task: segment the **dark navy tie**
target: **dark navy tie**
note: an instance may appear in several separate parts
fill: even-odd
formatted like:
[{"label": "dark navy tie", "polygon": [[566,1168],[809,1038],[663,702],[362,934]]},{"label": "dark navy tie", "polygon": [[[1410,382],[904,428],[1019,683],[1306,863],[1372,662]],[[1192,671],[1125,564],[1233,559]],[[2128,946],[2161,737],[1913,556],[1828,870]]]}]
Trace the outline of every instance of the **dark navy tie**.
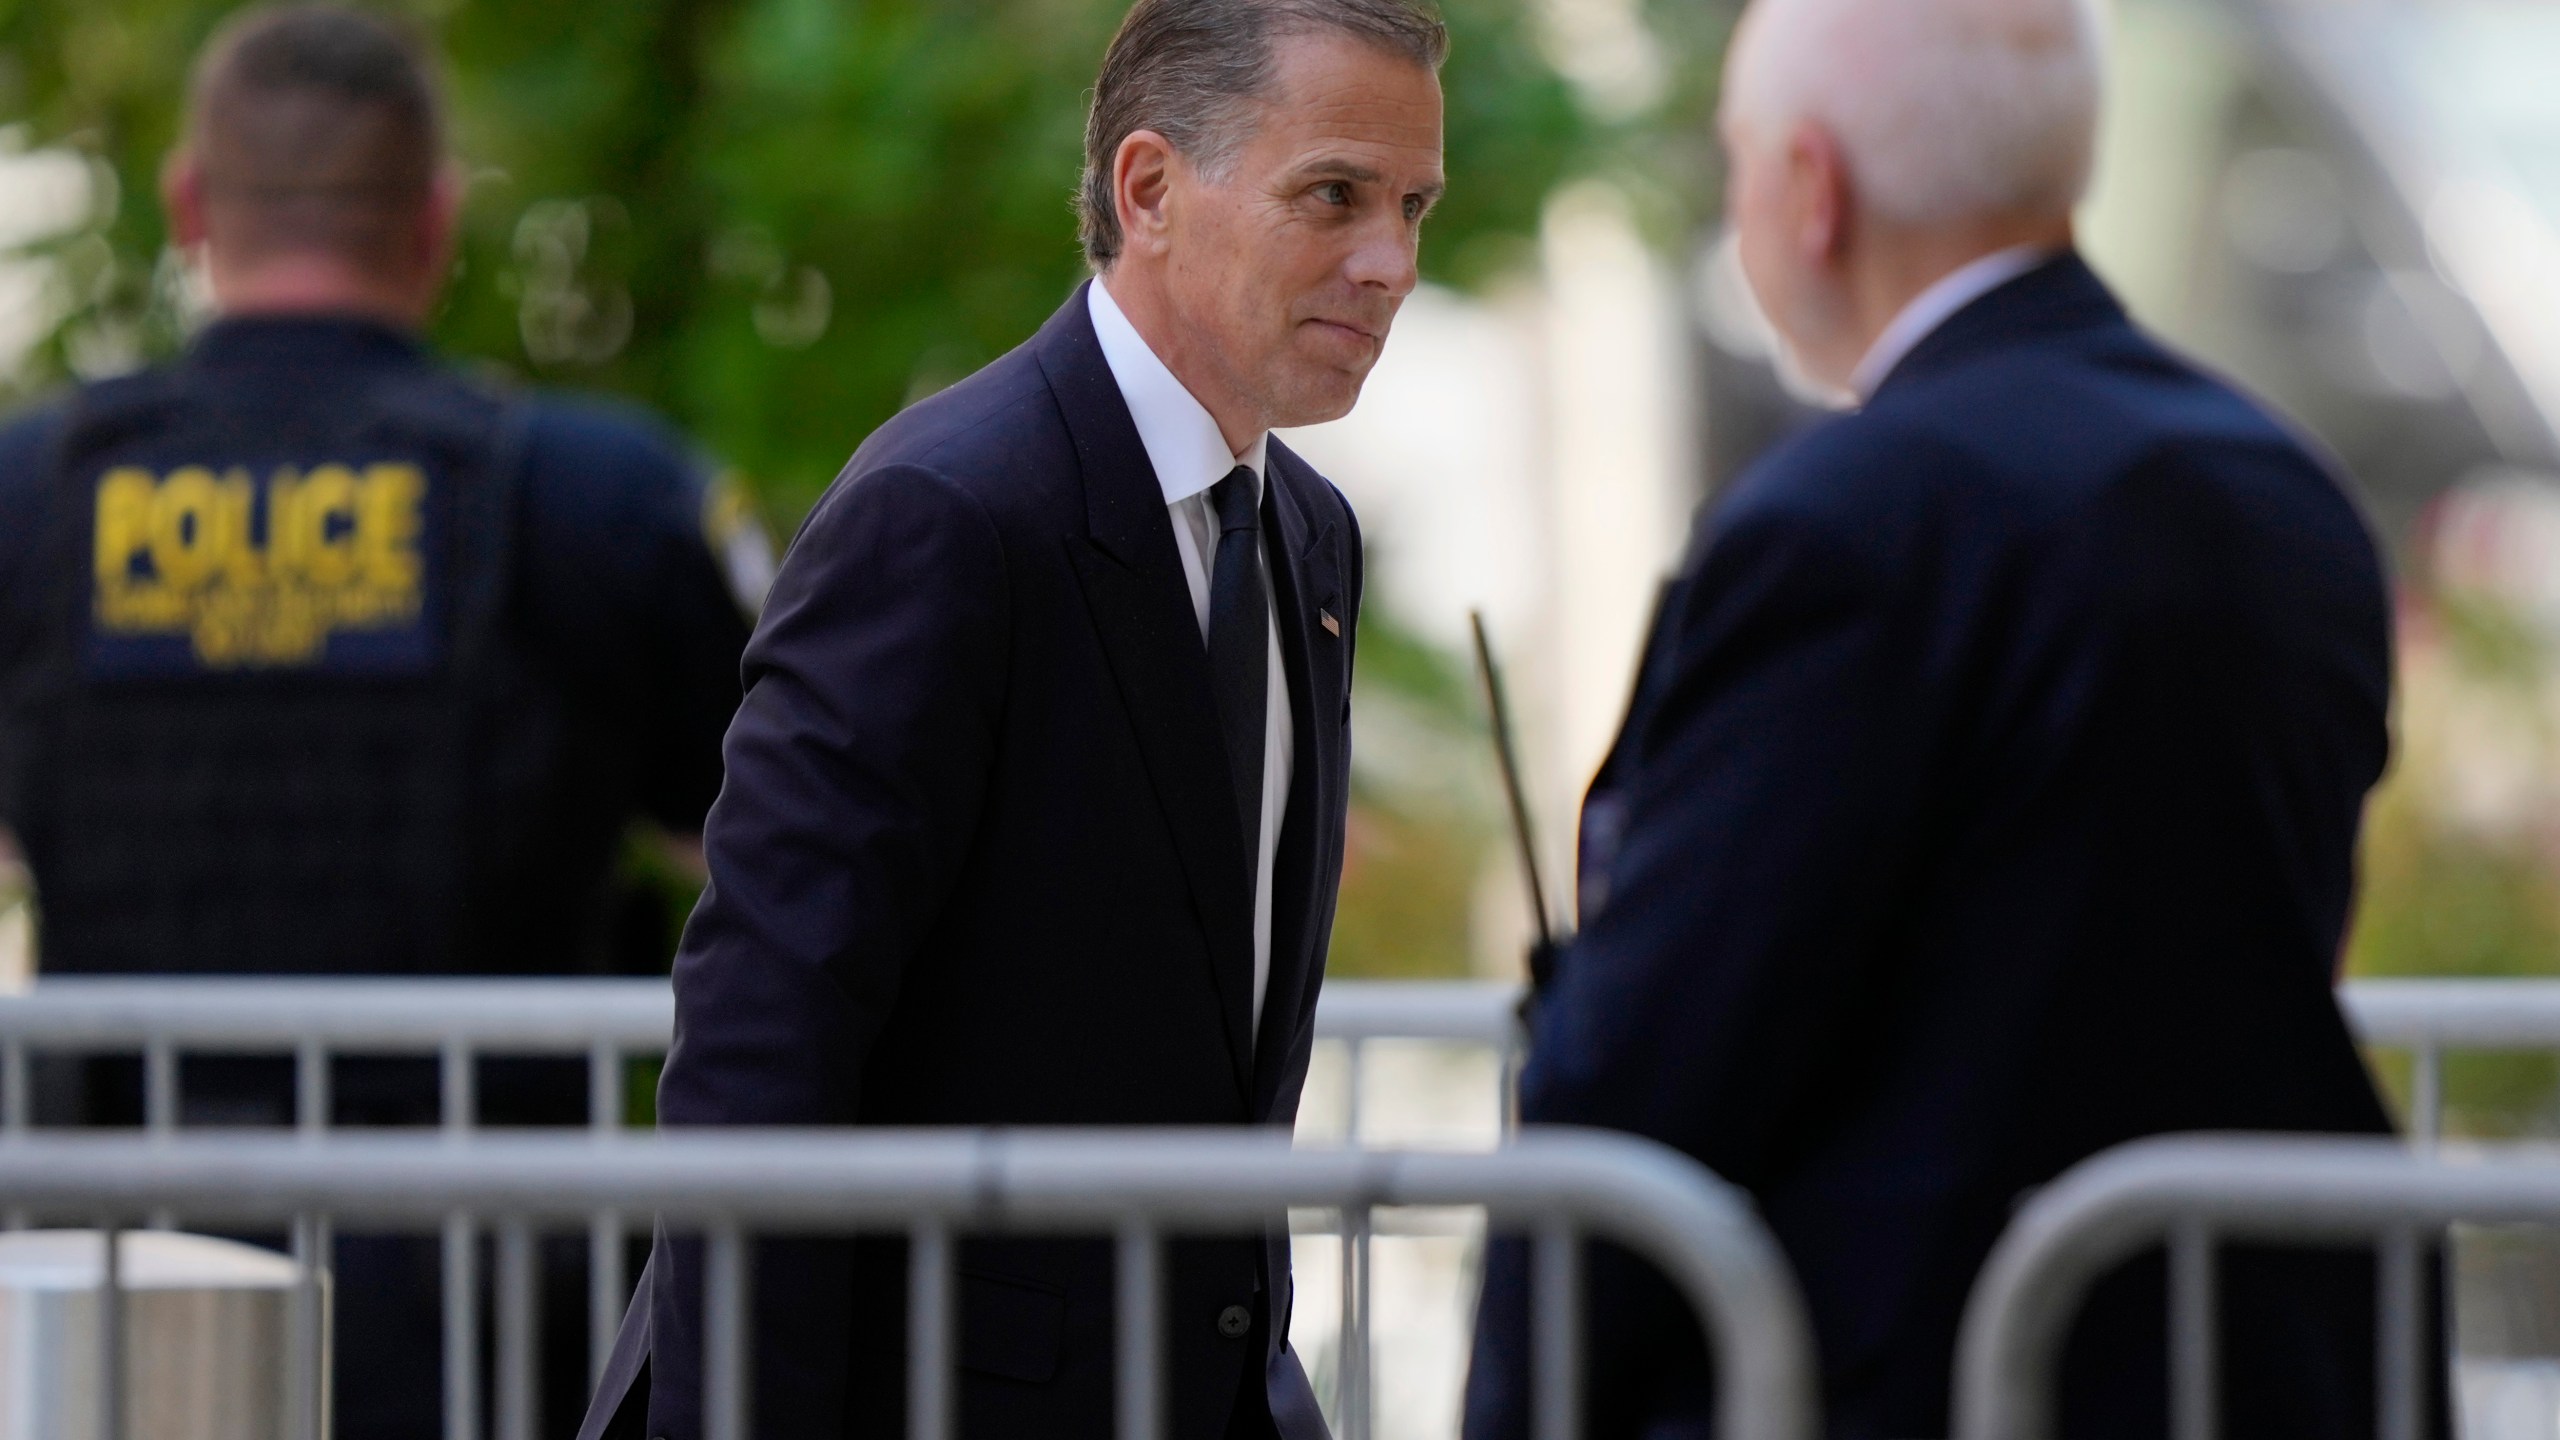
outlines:
[{"label": "dark navy tie", "polygon": [[1269,620],[1262,566],[1256,477],[1249,468],[1240,465],[1208,492],[1221,529],[1211,577],[1207,644],[1214,695],[1220,720],[1249,864],[1258,864],[1269,674]]}]

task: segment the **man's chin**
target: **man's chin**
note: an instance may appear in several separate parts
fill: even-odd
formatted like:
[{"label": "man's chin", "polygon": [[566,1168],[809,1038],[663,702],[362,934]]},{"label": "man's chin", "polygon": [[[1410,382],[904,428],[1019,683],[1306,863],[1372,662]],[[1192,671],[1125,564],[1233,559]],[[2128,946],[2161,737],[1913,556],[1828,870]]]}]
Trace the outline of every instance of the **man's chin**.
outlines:
[{"label": "man's chin", "polygon": [[1359,374],[1345,375],[1338,371],[1292,388],[1274,408],[1278,416],[1271,429],[1288,429],[1324,423],[1343,418],[1355,407],[1365,382],[1367,372],[1365,367]]}]

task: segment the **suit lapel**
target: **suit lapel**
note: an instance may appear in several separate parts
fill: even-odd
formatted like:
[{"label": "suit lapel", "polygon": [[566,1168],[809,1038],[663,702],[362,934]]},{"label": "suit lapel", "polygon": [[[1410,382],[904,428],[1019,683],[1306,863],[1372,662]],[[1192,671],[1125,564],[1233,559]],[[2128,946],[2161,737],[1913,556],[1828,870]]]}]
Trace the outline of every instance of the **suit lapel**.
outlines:
[{"label": "suit lapel", "polygon": [[1162,492],[1092,327],[1081,287],[1039,336],[1038,358],[1073,439],[1086,492],[1087,533],[1066,542],[1188,883],[1204,931],[1239,1089],[1250,1098],[1253,943],[1250,874],[1221,740],[1207,660]]},{"label": "suit lapel", "polygon": [[1291,786],[1274,866],[1272,955],[1258,1040],[1252,1101],[1255,1119],[1269,1114],[1296,1046],[1306,1000],[1319,977],[1319,906],[1327,862],[1340,868],[1328,819],[1340,809],[1337,799],[1346,782],[1340,718],[1345,700],[1347,637],[1320,628],[1319,609],[1346,624],[1333,527],[1309,501],[1314,482],[1294,457],[1274,440],[1269,449],[1266,515],[1278,541],[1270,555],[1278,629],[1290,694],[1295,747]]}]

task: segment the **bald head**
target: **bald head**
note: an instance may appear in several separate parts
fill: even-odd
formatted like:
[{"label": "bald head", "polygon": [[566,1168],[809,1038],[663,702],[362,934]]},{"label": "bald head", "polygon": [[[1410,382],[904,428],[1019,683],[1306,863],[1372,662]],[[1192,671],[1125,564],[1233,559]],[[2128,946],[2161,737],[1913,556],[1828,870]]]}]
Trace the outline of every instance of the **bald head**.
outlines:
[{"label": "bald head", "polygon": [[1862,203],[1882,218],[1916,227],[1986,216],[2067,215],[2088,186],[2100,97],[2101,31],[2093,0],[1754,0],[1734,41],[1725,94],[1727,124],[1758,143],[1777,143],[1807,120],[1825,128],[1844,154]]},{"label": "bald head", "polygon": [[1782,340],[1791,373],[1824,398],[1854,399],[1862,360],[1896,315],[1936,282],[1979,258],[2010,250],[2057,250],[2071,244],[2071,213],[2090,181],[2100,95],[2100,29],[2093,0],[1753,0],[1729,54],[1721,122],[1729,165],[1727,211],[1744,274]]}]

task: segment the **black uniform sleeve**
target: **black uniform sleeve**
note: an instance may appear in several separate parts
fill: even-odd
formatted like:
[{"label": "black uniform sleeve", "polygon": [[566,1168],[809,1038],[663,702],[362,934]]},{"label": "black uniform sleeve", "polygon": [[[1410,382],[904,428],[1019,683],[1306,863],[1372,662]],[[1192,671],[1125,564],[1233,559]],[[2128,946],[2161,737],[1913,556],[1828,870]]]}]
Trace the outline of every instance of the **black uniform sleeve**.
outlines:
[{"label": "black uniform sleeve", "polygon": [[741,699],[741,663],[752,617],[748,607],[761,599],[727,571],[734,559],[712,548],[718,538],[726,550],[732,537],[715,535],[726,496],[697,471],[676,486],[650,526],[656,556],[651,563],[652,629],[663,638],[644,683],[660,699],[642,758],[640,802],[651,819],[677,833],[698,835],[722,781],[721,744]]},{"label": "black uniform sleeve", "polygon": [[55,428],[61,416],[56,406],[0,427],[0,825],[12,824],[15,814],[15,780],[21,766],[8,713],[38,644],[38,625],[45,603],[40,547],[44,543],[47,473]]},{"label": "black uniform sleeve", "polygon": [[709,537],[725,512],[708,476],[666,432],[638,416],[548,401],[536,415],[529,438],[533,542],[549,563],[536,568],[537,584],[559,587],[544,607],[561,618],[564,644],[601,646],[612,654],[571,656],[572,663],[612,673],[617,699],[611,721],[630,750],[632,794],[642,814],[678,834],[697,834],[720,784],[720,745],[741,694],[740,668],[754,596],[734,587]]}]

